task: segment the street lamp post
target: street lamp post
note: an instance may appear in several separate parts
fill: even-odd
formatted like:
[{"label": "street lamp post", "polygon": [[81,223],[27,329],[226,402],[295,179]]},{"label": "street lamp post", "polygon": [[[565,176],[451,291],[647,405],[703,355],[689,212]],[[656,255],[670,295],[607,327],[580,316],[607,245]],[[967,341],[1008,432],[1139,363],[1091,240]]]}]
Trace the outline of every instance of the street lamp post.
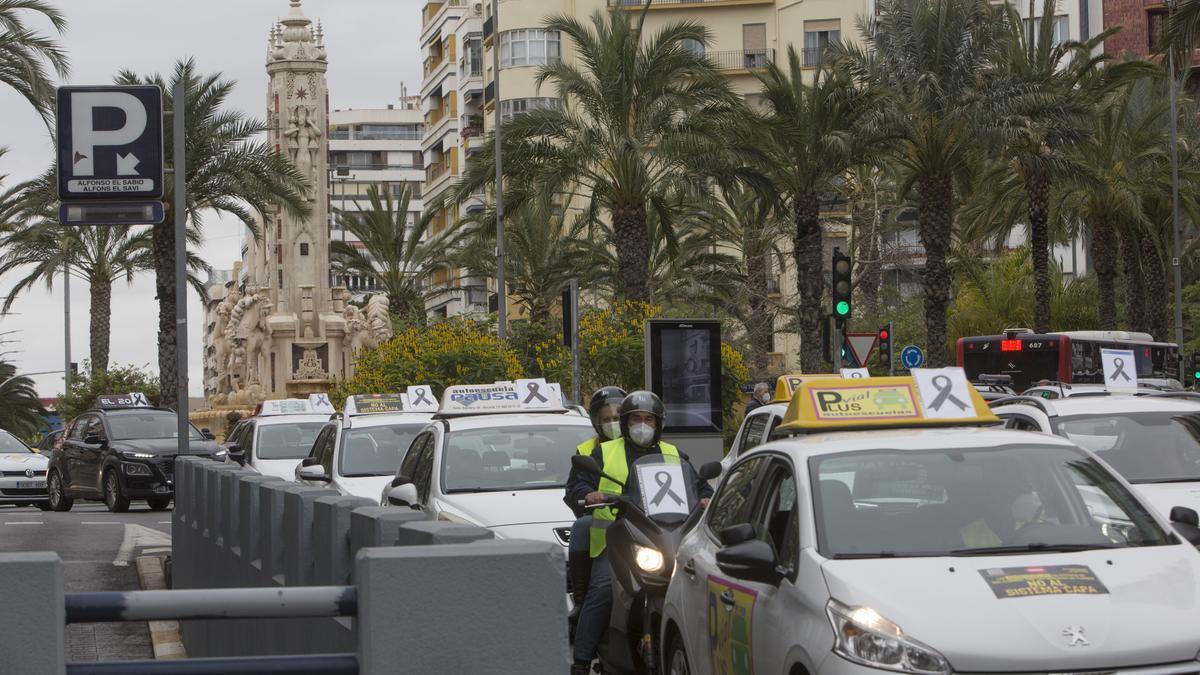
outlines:
[{"label": "street lamp post", "polygon": [[502,118],[500,100],[500,86],[499,82],[501,34],[499,22],[499,0],[492,1],[493,40],[493,89],[494,121],[496,224],[497,243],[496,248],[497,270],[496,275],[498,306],[498,337],[502,340],[506,339],[507,327],[507,306],[505,272],[504,220],[501,129]]},{"label": "street lamp post", "polygon": [[[1172,228],[1173,246],[1172,261],[1174,292],[1174,307],[1175,341],[1181,350],[1183,346],[1182,289],[1181,262],[1180,219],[1178,158],[1177,120],[1178,112],[1174,61],[1174,45],[1168,45],[1167,53],[1170,106],[1170,141],[1172,188]],[[1174,11],[1177,0],[1166,0],[1169,13]]]}]

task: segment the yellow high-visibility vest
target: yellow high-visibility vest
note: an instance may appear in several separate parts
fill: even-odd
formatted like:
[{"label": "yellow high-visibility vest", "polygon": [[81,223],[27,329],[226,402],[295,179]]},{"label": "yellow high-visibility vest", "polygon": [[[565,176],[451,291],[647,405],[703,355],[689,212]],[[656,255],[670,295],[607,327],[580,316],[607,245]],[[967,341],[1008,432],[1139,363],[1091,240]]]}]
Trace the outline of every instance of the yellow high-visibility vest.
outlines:
[{"label": "yellow high-visibility vest", "polygon": [[[621,484],[627,482],[629,471],[625,449],[625,438],[621,437],[604,443],[600,447],[603,460],[603,471],[608,476],[602,476],[599,482],[598,491],[613,495],[620,495],[624,492]],[[589,531],[590,543],[590,557],[597,558],[606,550],[606,531],[616,519],[616,513],[612,507],[606,506],[592,510],[593,521]],[[661,454],[678,462],[680,457],[678,449],[670,444],[660,441],[659,446]],[[609,480],[609,476],[620,483]]]}]

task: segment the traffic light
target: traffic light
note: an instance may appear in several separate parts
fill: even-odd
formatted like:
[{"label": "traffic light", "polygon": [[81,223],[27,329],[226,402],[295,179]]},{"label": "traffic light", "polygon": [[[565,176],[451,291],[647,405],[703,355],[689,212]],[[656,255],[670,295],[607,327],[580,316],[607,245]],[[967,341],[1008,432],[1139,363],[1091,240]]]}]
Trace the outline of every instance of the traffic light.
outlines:
[{"label": "traffic light", "polygon": [[834,247],[833,252],[831,270],[831,287],[832,313],[835,318],[844,321],[850,317],[852,308],[852,266],[850,257],[842,254],[839,247]]},{"label": "traffic light", "polygon": [[1192,360],[1191,371],[1193,379],[1193,386],[1200,385],[1200,351],[1192,352]]},{"label": "traffic light", "polygon": [[892,340],[892,321],[879,329],[878,334],[877,349],[881,366],[887,370],[888,374],[893,373]]}]

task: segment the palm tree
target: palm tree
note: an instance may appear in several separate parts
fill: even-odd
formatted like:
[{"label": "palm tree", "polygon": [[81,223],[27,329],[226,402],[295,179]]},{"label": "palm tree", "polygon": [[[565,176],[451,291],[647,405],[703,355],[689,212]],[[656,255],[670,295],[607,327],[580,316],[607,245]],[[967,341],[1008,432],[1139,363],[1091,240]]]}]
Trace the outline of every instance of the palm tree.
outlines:
[{"label": "palm tree", "polygon": [[[559,31],[573,45],[577,57],[543,66],[537,79],[538,87],[551,82],[556,88],[560,105],[536,109],[512,118],[503,127],[505,165],[511,168],[504,195],[512,194],[518,206],[521,199],[577,193],[590,194],[589,217],[611,220],[619,274],[618,292],[629,300],[650,301],[650,251],[653,244],[647,225],[652,211],[660,221],[660,232],[673,227],[678,214],[668,188],[704,172],[709,164],[725,156],[724,144],[737,102],[727,83],[706,60],[689,49],[689,42],[707,43],[710,33],[699,22],[687,21],[669,24],[653,35],[643,35],[644,10],[632,17],[626,10],[594,14],[590,27],[570,16],[554,16],[543,24],[547,30]],[[486,145],[458,192],[460,198],[495,179],[490,168],[494,150]]]},{"label": "palm tree", "polygon": [[885,100],[883,125],[894,140],[890,154],[902,174],[901,197],[915,188],[917,194],[919,233],[926,259],[923,277],[925,318],[931,368],[950,364],[946,343],[946,317],[952,278],[946,259],[953,239],[956,196],[974,171],[981,125],[974,102],[981,73],[994,61],[996,49],[997,11],[987,0],[881,0],[879,18],[863,24],[865,44],[834,46],[835,58],[848,65],[857,78],[882,90]]},{"label": "palm tree", "polygon": [[798,327],[801,333],[800,367],[805,372],[819,372],[825,368],[820,341],[824,279],[823,230],[820,219],[820,200],[834,193],[843,175],[872,144],[864,123],[872,113],[876,97],[873,90],[857,87],[847,72],[839,68],[818,68],[812,85],[805,84],[801,58],[794,47],[788,46],[787,71],[774,63],[769,63],[766,72],[758,76],[761,81],[766,113],[753,122],[763,130],[761,134],[747,136],[756,139],[756,163],[773,185],[792,220],[792,250],[799,297]]},{"label": "palm tree", "polygon": [[48,123],[52,113],[54,86],[47,69],[48,65],[62,79],[69,73],[69,61],[65,52],[54,39],[38,33],[25,24],[29,13],[49,21],[56,32],[63,35],[68,24],[64,15],[43,0],[0,0],[0,83],[10,87],[31,104]]},{"label": "palm tree", "polygon": [[343,228],[360,241],[362,245],[341,241],[331,241],[331,261],[338,274],[356,275],[374,279],[388,297],[389,310],[393,317],[424,320],[424,294],[422,283],[444,257],[451,238],[447,231],[434,236],[430,229],[436,211],[428,209],[409,226],[408,219],[411,191],[405,184],[394,200],[390,192],[381,193],[375,185],[368,189],[369,208],[359,212],[334,211]]},{"label": "palm tree", "polygon": [[[205,75],[198,72],[194,59],[178,60],[169,78],[159,75],[145,77],[123,70],[116,79],[117,84],[154,84],[162,88],[165,108],[174,110],[173,91],[176,83],[184,83],[186,98],[182,106],[186,122],[186,205],[189,224],[188,239],[193,246],[200,244],[203,215],[207,210],[234,215],[254,232],[258,231],[255,215],[265,213],[277,204],[294,214],[305,215],[310,211],[306,198],[307,180],[291,162],[277,152],[261,138],[271,129],[265,121],[248,117],[240,111],[224,109],[235,83],[218,73]],[[174,258],[175,238],[172,182],[168,180],[165,193],[166,217],[163,225],[152,228],[152,254],[159,305],[158,358],[163,407],[177,406],[176,327],[175,317],[176,305]],[[172,134],[164,136],[165,156],[173,156]]]},{"label": "palm tree", "polygon": [[34,383],[29,377],[17,375],[16,365],[6,361],[0,361],[0,428],[22,438],[32,438],[44,425],[44,409],[39,400]]},{"label": "palm tree", "polygon": [[[560,207],[542,200],[529,200],[506,214],[505,241],[506,265],[505,274],[508,294],[524,306],[533,322],[548,326],[551,310],[559,301],[562,292],[573,278],[585,289],[596,277],[596,266],[585,261],[588,254],[586,224],[578,217],[572,218]],[[475,275],[495,276],[495,211],[489,208],[465,223],[462,236],[468,243],[452,256],[457,265]]]},{"label": "palm tree", "polygon": [[[1056,42],[1054,26],[1057,0],[1043,0],[1041,19],[1027,25],[1011,2],[1005,2],[1003,32],[983,96],[994,113],[984,118],[988,132],[995,134],[999,150],[992,166],[979,183],[984,192],[994,196],[1017,197],[1025,206],[1020,222],[1027,225],[1031,247],[1035,286],[1033,324],[1035,332],[1048,333],[1051,323],[1050,237],[1049,224],[1051,198],[1056,184],[1077,179],[1087,174],[1066,149],[1089,134],[1091,115],[1104,96],[1124,82],[1153,68],[1145,64],[1129,62],[1105,68],[1110,57],[1092,55],[1116,29],[1106,31],[1082,43]],[[996,223],[1007,231],[1017,223],[1010,220]]]}]

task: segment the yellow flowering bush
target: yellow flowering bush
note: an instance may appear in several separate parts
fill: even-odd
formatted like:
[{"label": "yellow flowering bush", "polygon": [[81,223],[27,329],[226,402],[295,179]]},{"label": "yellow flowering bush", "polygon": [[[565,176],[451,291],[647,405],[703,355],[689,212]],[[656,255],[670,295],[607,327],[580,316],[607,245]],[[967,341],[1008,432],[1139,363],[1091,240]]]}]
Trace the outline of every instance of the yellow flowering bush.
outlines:
[{"label": "yellow flowering bush", "polygon": [[452,318],[426,327],[410,326],[400,331],[390,340],[376,348],[361,351],[357,356],[354,376],[345,381],[335,381],[332,394],[338,402],[353,394],[403,391],[410,385],[429,384],[439,397],[447,386],[517,379],[523,377],[523,369],[515,351],[491,332],[487,324],[459,318]]},{"label": "yellow flowering bush", "polygon": [[661,317],[663,312],[661,307],[645,303],[625,301],[604,309],[595,309],[582,312],[579,321],[580,368],[584,391],[589,393],[602,386],[615,385],[630,391],[644,388],[644,326],[647,319]]}]

